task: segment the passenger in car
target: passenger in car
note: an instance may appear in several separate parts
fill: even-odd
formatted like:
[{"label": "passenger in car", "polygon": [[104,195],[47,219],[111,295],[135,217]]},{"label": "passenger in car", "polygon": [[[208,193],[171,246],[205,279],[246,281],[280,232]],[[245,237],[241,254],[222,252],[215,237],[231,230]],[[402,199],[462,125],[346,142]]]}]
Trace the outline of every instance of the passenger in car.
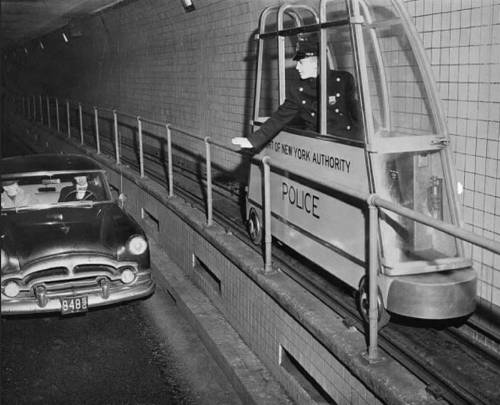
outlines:
[{"label": "passenger in car", "polygon": [[[280,132],[286,125],[299,119],[302,124],[302,128],[307,130],[318,131],[318,108],[319,104],[318,61],[319,45],[316,33],[306,35],[299,34],[296,51],[294,58],[299,76],[292,86],[287,86],[287,92],[285,101],[259,129],[247,137],[236,137],[232,139],[232,143],[243,148],[252,148],[259,150]],[[359,138],[361,120],[353,77],[348,71],[329,70],[327,81],[327,133],[347,137]]]},{"label": "passenger in car", "polygon": [[59,198],[59,202],[75,201],[79,201],[83,200],[88,201],[101,201],[103,193],[101,188],[98,187],[89,182],[86,175],[78,175],[74,177],[74,185],[62,188],[60,194]]},{"label": "passenger in car", "polygon": [[25,192],[19,185],[17,180],[3,180],[2,183],[1,204],[1,208],[15,208],[32,205],[37,203],[37,200],[30,195],[25,193]]}]

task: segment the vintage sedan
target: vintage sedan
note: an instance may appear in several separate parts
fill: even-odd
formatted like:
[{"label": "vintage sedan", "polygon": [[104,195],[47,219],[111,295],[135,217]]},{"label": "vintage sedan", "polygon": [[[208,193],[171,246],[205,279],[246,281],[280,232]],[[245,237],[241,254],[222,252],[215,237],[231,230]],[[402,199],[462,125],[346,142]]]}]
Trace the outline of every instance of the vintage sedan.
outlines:
[{"label": "vintage sedan", "polygon": [[71,154],[41,154],[0,159],[0,174],[2,183],[0,226],[1,248],[1,315],[53,312],[64,314],[84,312],[91,308],[144,297],[153,293],[155,286],[151,276],[148,242],[143,231],[137,222],[122,209],[122,199],[113,199],[104,170],[93,160],[86,156]]}]

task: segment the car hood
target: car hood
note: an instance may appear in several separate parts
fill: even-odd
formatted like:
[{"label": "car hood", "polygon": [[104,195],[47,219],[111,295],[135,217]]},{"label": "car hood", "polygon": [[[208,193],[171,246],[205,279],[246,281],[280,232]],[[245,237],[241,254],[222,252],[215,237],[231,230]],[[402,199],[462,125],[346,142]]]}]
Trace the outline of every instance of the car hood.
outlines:
[{"label": "car hood", "polygon": [[60,207],[47,209],[20,211],[16,213],[11,212],[2,214],[1,223],[2,242],[3,247],[10,255],[15,254],[21,267],[29,262],[51,256],[69,253],[84,253],[101,254],[117,258],[117,253],[120,247],[124,245],[129,237],[135,233],[143,234],[135,221],[126,214],[114,203],[99,204],[83,207]]}]

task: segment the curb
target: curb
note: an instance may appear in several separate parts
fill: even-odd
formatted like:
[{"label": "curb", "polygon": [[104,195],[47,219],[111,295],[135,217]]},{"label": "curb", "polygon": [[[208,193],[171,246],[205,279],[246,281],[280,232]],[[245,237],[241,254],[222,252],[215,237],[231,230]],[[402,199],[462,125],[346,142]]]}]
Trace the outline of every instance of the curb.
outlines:
[{"label": "curb", "polygon": [[157,287],[162,289],[173,298],[183,314],[192,325],[209,351],[228,378],[233,387],[245,404],[259,404],[266,405],[293,404],[284,390],[253,352],[248,347],[219,311],[199,289],[190,281],[186,277],[180,269],[160,248],[155,241],[150,239],[151,264]]}]

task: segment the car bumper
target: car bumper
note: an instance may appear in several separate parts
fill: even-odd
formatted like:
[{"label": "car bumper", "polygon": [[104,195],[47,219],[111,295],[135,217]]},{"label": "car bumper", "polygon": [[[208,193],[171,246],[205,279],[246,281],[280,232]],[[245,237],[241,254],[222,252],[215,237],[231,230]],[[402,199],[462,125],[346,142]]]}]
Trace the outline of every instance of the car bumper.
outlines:
[{"label": "car bumper", "polygon": [[137,299],[149,296],[155,291],[155,282],[149,277],[131,285],[117,286],[112,287],[104,294],[102,290],[98,288],[69,291],[64,291],[57,294],[47,295],[46,305],[41,306],[39,301],[36,297],[8,298],[2,295],[1,306],[1,311],[2,315],[32,314],[40,313],[61,312],[62,309],[61,298],[87,296],[87,305],[89,309]]}]

